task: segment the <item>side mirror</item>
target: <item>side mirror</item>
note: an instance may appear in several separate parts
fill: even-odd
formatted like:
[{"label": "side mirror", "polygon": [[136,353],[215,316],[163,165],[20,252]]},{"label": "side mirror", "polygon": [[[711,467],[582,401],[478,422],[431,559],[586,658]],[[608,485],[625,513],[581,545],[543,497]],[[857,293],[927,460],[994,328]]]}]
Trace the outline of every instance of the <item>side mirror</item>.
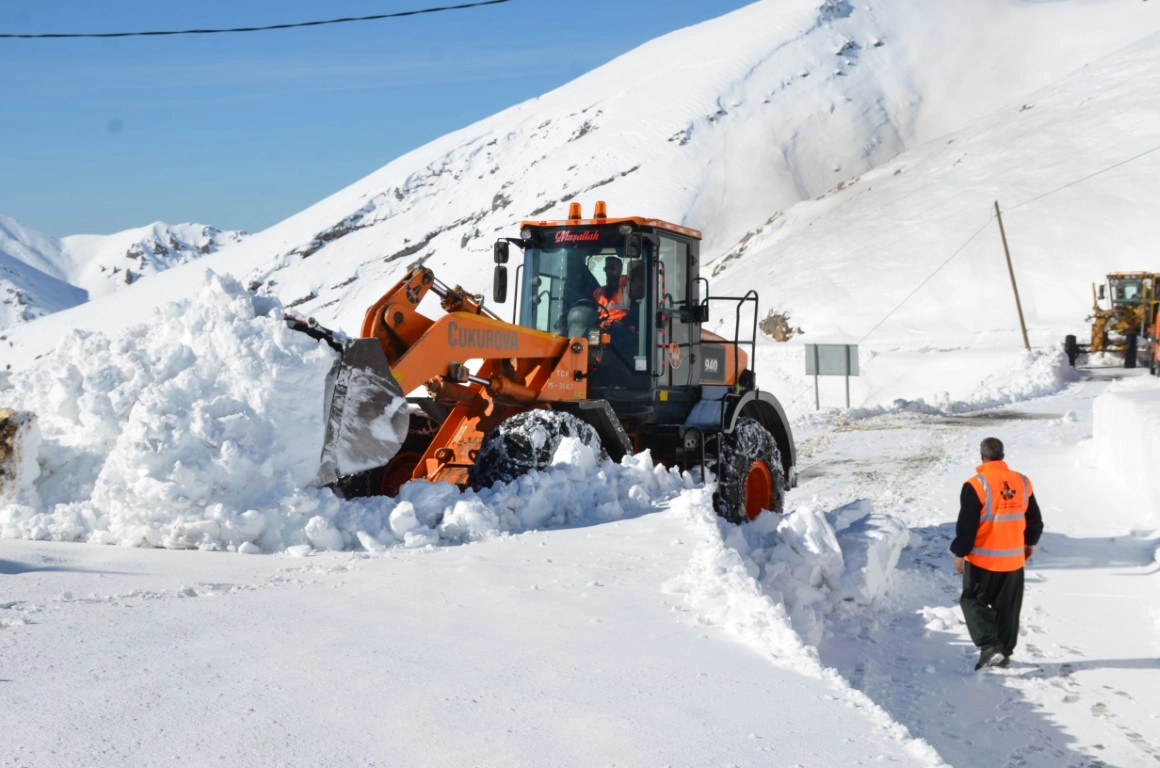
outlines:
[{"label": "side mirror", "polygon": [[507,263],[509,258],[509,243],[501,240],[494,243],[493,252],[494,262],[498,265]]},{"label": "side mirror", "polygon": [[631,259],[639,258],[641,251],[641,238],[639,234],[633,234],[626,237],[625,254],[626,258]]},{"label": "side mirror", "polygon": [[[493,301],[498,304],[502,304],[506,301],[507,287],[507,268],[501,264],[497,264],[494,269],[493,282]],[[504,242],[505,250],[507,244]]]},{"label": "side mirror", "polygon": [[699,304],[688,308],[680,308],[677,312],[681,322],[688,323],[697,323],[702,324],[708,321],[708,304]]}]

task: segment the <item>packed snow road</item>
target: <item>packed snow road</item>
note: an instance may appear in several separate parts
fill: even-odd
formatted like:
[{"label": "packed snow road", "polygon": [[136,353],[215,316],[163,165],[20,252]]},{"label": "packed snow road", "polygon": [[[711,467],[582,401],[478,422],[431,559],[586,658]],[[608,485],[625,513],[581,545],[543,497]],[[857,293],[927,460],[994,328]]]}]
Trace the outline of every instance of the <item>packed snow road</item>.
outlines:
[{"label": "packed snow road", "polygon": [[[1092,402],[1113,380],[1147,373],[1094,368],[1061,393],[990,410],[952,415],[898,412],[835,423],[833,431],[804,439],[802,496],[813,493],[822,506],[835,507],[855,497],[869,501],[875,510],[904,520],[912,537],[894,572],[892,589],[874,606],[827,605],[824,636],[817,645],[821,659],[954,765],[1083,766],[1140,766],[1160,763],[1160,601],[1155,514],[1140,491],[1108,473],[1094,453]],[[994,435],[1006,442],[1009,463],[1032,478],[1047,530],[1029,565],[1020,642],[1009,670],[972,671],[977,651],[970,643],[957,604],[961,584],[949,555],[960,486],[974,471],[980,439]]]}]

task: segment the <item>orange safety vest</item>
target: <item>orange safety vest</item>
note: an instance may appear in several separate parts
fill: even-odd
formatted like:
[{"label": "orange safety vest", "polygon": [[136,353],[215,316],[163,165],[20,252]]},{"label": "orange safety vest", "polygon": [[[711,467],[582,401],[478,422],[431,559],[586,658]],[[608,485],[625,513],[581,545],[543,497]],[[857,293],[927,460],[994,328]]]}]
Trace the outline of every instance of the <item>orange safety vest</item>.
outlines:
[{"label": "orange safety vest", "polygon": [[991,571],[1006,572],[1018,570],[1025,565],[1024,546],[1025,516],[1033,490],[1029,478],[1010,469],[1003,460],[985,462],[976,468],[978,473],[968,481],[975,491],[982,506],[980,521],[972,551],[965,558],[969,563]]},{"label": "orange safety vest", "polygon": [[594,291],[594,296],[600,307],[599,311],[600,325],[605,327],[626,317],[628,313],[627,291],[628,281],[626,277],[622,275],[619,279],[617,286],[611,297],[606,295],[606,286],[601,286]]}]

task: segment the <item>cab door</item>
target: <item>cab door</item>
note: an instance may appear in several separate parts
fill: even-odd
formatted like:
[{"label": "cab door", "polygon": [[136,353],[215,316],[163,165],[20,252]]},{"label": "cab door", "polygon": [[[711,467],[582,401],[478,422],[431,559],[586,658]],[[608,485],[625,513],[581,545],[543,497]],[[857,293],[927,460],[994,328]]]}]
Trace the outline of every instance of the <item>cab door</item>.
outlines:
[{"label": "cab door", "polygon": [[657,306],[658,310],[657,347],[655,363],[660,385],[675,388],[686,388],[695,382],[694,365],[699,337],[699,325],[691,321],[694,315],[692,311],[699,301],[695,268],[695,251],[687,240],[662,232],[658,236]]}]

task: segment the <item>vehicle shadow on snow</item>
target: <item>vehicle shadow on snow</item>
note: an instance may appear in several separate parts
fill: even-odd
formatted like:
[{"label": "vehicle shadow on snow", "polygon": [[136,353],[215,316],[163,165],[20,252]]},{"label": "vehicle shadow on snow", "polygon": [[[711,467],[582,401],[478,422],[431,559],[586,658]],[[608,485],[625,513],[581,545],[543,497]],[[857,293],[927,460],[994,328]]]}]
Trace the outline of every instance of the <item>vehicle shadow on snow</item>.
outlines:
[{"label": "vehicle shadow on snow", "polygon": [[1086,659],[1081,661],[1073,660],[1055,662],[1043,659],[1020,661],[1014,659],[1010,662],[1009,671],[1025,678],[1046,678],[1067,677],[1073,673],[1082,671],[1115,669],[1148,670],[1160,669],[1160,658],[1147,658],[1115,659]]},{"label": "vehicle shadow on snow", "polygon": [[[1033,579],[1035,571],[1067,569],[1114,568],[1148,568],[1146,570],[1123,574],[1133,576],[1160,573],[1160,536],[1129,536],[1078,538],[1050,531],[1050,521],[1046,521],[1047,527],[1027,565],[1028,580]],[[911,529],[912,533],[920,537],[923,543],[914,553],[915,563],[938,569],[951,562],[950,544],[956,534],[954,522],[932,527]]]},{"label": "vehicle shadow on snow", "polygon": [[1033,578],[1034,572],[1063,569],[1121,568],[1148,568],[1148,570],[1126,573],[1122,575],[1149,575],[1160,571],[1160,564],[1156,560],[1160,544],[1160,537],[1145,538],[1132,536],[1076,538],[1047,531],[1043,535],[1027,567],[1028,579]]},{"label": "vehicle shadow on snow", "polygon": [[9,560],[0,559],[0,575],[15,576],[28,573],[45,572],[96,573],[114,575],[118,575],[122,572],[96,570],[92,569],[58,565],[38,565]]}]

